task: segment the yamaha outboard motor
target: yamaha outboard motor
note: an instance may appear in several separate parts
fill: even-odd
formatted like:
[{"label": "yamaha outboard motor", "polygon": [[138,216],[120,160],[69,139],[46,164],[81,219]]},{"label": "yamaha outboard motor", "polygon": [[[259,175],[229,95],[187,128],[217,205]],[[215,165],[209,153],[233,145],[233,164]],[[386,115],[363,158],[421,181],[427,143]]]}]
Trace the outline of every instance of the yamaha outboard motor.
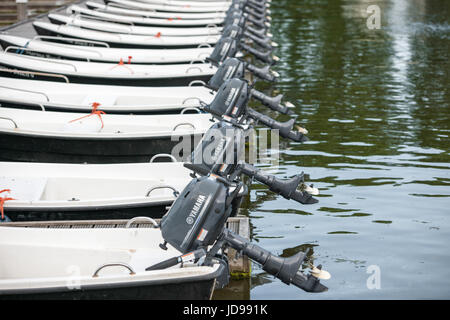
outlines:
[{"label": "yamaha outboard motor", "polygon": [[267,33],[267,29],[271,26],[270,22],[270,18],[265,15],[252,10],[247,10],[243,12],[243,11],[235,7],[231,6],[226,13],[226,17],[224,21],[224,25],[229,24],[230,20],[235,18],[238,14],[244,18],[245,23],[248,22],[252,24],[253,26],[257,28],[257,33]]},{"label": "yamaha outboard motor", "polygon": [[257,59],[269,64],[275,64],[279,59],[278,57],[271,54],[272,51],[262,52],[248,45],[243,43],[239,40],[230,37],[222,36],[216,44],[214,49],[210,56],[206,60],[217,66],[222,62],[228,57],[234,57],[239,50],[242,49],[256,57]]},{"label": "yamaha outboard motor", "polygon": [[184,163],[185,167],[201,175],[215,174],[231,181],[237,181],[242,173],[268,186],[270,190],[282,196],[287,199],[292,199],[303,204],[313,204],[319,202],[310,194],[318,194],[318,190],[312,186],[309,186],[304,183],[304,174],[302,173],[286,180],[279,179],[272,175],[268,174],[252,165],[245,163],[244,159],[245,147],[248,126],[238,126],[223,121],[213,124],[204,135],[202,139],[192,153],[190,160]]},{"label": "yamaha outboard motor", "polygon": [[[213,75],[205,86],[217,92],[221,86],[228,80],[235,78],[240,79],[244,79],[245,75],[245,70],[246,68],[254,74],[263,79],[270,81],[274,81],[279,75],[267,66],[263,68],[258,68],[251,64],[246,63],[236,58],[227,58],[219,67],[214,75]],[[290,109],[295,107],[291,102],[287,102],[283,105],[280,103],[284,96],[281,94],[275,97],[271,97],[251,87],[248,91],[250,96],[260,101],[264,105],[269,107],[274,110],[284,114],[294,114]]]},{"label": "yamaha outboard motor", "polygon": [[299,253],[289,258],[278,257],[224,227],[230,212],[230,204],[243,184],[235,184],[215,175],[210,175],[194,179],[186,187],[175,201],[168,213],[162,219],[160,225],[164,243],[160,244],[161,249],[165,249],[168,243],[183,253],[183,255],[166,260],[155,265],[150,266],[145,270],[153,270],[164,269],[189,260],[206,265],[211,265],[213,261],[219,258],[225,248],[230,247],[247,256],[261,265],[266,272],[275,276],[287,284],[292,284],[308,292],[322,292],[328,289],[320,282],[316,267],[308,276],[301,271],[301,267],[306,257],[306,253]]},{"label": "yamaha outboard motor", "polygon": [[247,31],[237,23],[233,22],[224,27],[222,34],[225,37],[230,37],[234,39],[239,40],[242,42],[244,38],[249,39],[264,49],[273,50],[273,48],[278,46],[278,44],[274,42],[268,37],[263,37],[254,34]]},{"label": "yamaha outboard motor", "polygon": [[[232,40],[229,42],[225,40],[223,42],[219,41],[211,55],[206,60],[219,67],[216,74],[226,72],[223,68],[227,68],[230,66],[235,66],[235,69],[233,70],[234,74],[230,73],[227,76],[227,78],[222,78],[221,82],[215,84],[214,89],[217,90],[220,86],[224,80],[234,78],[244,78],[244,69],[248,70],[256,76],[262,79],[267,81],[274,82],[279,76],[279,74],[269,68],[271,67],[268,65],[262,68],[258,68],[258,67],[250,63],[242,61],[234,57],[237,51],[235,47],[229,47],[235,44]],[[221,66],[223,63],[227,63],[222,69]],[[230,59],[235,59],[233,60],[227,61]]]},{"label": "yamaha outboard motor", "polygon": [[270,8],[269,10],[270,5],[265,1],[260,1],[260,2],[248,0],[234,0],[227,11],[228,14],[231,11],[236,11],[243,12],[256,18],[260,19],[271,20],[266,16],[271,14]]},{"label": "yamaha outboard motor", "polygon": [[291,119],[285,122],[279,122],[250,108],[247,107],[247,103],[249,96],[248,85],[244,80],[236,79],[232,79],[226,81],[220,88],[211,104],[204,106],[204,110],[210,113],[221,120],[224,119],[236,123],[246,123],[248,118],[255,120],[272,129],[279,130],[279,135],[297,142],[303,142],[309,140],[303,135],[307,133],[307,131],[301,127],[297,127],[298,131],[292,130],[295,124],[295,120]]}]

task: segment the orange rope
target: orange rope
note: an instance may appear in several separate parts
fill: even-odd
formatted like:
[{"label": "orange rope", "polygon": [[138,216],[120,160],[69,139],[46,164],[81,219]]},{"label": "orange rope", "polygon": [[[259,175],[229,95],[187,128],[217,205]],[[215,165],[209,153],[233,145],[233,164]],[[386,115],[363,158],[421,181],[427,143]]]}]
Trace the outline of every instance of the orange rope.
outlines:
[{"label": "orange rope", "polygon": [[[15,199],[10,197],[4,196],[6,197],[0,197],[0,206],[1,220],[5,220],[4,211],[4,203],[7,201],[11,200],[15,200]],[[11,190],[9,189],[4,189],[0,191],[0,193],[7,192],[11,192]]]},{"label": "orange rope", "polygon": [[161,32],[158,32],[155,36],[156,38],[160,38],[161,36]]},{"label": "orange rope", "polygon": [[[120,58],[120,60],[118,64],[110,68],[109,70],[115,69],[117,67],[122,66],[126,68],[130,71],[131,74],[134,74],[134,71],[124,64],[124,62],[122,58]],[[131,58],[131,56],[127,57],[129,58],[128,63],[130,64],[132,56]]]},{"label": "orange rope", "polygon": [[101,128],[103,129],[104,125],[102,117],[102,114],[107,114],[103,111],[99,110],[96,109],[100,106],[100,103],[96,102],[95,101],[92,105],[93,109],[92,108],[91,114],[75,119],[70,121],[69,123],[79,120],[83,119],[84,118],[89,117],[93,115],[97,115],[99,118],[102,124]]}]

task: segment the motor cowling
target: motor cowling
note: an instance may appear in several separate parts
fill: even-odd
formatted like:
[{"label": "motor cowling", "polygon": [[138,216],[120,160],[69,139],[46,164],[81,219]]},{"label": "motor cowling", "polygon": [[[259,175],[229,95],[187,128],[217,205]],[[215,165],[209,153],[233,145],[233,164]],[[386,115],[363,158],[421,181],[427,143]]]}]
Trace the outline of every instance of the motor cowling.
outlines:
[{"label": "motor cowling", "polygon": [[207,176],[193,179],[185,188],[177,198],[166,215],[162,218],[160,226],[163,238],[168,243],[183,253],[189,252],[201,247],[206,247],[214,243],[221,232],[226,220],[231,213],[231,206],[228,202],[228,186],[224,183],[215,178]]},{"label": "motor cowling", "polygon": [[244,115],[246,111],[246,106],[249,98],[248,85],[245,81],[239,79],[233,78],[234,79],[227,80],[222,84],[217,92],[213,101],[208,105],[204,107],[205,111],[206,111],[218,117],[222,118],[223,116],[227,116],[232,118],[237,119]]},{"label": "motor cowling", "polygon": [[236,25],[241,27],[244,28],[247,19],[245,15],[241,12],[235,11],[230,11],[227,15],[224,21],[224,25]]},{"label": "motor cowling", "polygon": [[217,66],[227,59],[229,57],[234,57],[238,51],[238,45],[237,40],[229,37],[224,37],[222,36],[216,44],[213,51],[210,56],[205,59],[210,62],[214,65]]},{"label": "motor cowling", "polygon": [[241,39],[244,32],[242,28],[239,25],[231,24],[229,25],[228,25],[223,29],[222,36],[225,37],[229,37],[234,39],[239,40]]},{"label": "motor cowling", "polygon": [[190,161],[185,163],[184,166],[193,171],[201,175],[207,175],[211,173],[224,177],[228,177],[234,173],[238,164],[244,160],[245,145],[246,137],[246,131],[227,122],[221,121],[214,124],[204,135],[200,142],[191,154]]},{"label": "motor cowling", "polygon": [[313,204],[319,201],[311,196],[311,194],[304,190],[297,190],[305,186],[303,173],[286,180],[279,179],[245,162],[245,144],[249,131],[243,128],[224,121],[221,121],[211,126],[205,134],[192,153],[190,159],[184,163],[185,167],[200,175],[207,175],[211,173],[232,181],[238,177],[242,173],[268,186],[271,191],[281,195],[287,199],[292,199],[302,204]]},{"label": "motor cowling", "polygon": [[207,85],[207,87],[217,91],[224,82],[231,79],[236,78],[240,79],[244,78],[245,74],[245,66],[244,62],[236,58],[232,57],[233,58],[227,58],[218,68],[216,72],[210,79]]}]

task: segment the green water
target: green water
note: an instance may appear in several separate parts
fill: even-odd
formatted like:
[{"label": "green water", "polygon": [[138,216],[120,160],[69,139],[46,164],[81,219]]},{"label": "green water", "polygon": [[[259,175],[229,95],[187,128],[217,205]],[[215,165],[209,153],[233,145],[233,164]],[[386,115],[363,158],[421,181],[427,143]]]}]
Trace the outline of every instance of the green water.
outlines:
[{"label": "green water", "polygon": [[[389,1],[349,0],[272,0],[272,31],[275,40],[280,46],[275,52],[282,60],[273,68],[281,74],[281,81],[274,85],[259,84],[258,88],[270,94],[280,92],[297,106],[298,122],[309,130],[309,142],[303,144],[281,141],[281,165],[275,172],[281,179],[305,171],[321,193],[318,205],[303,206],[274,195],[261,185],[254,184],[243,212],[251,218],[253,241],[279,255],[290,256],[307,248],[312,248],[312,259],[331,273],[332,279],[323,282],[330,288],[328,292],[314,295],[306,293],[292,286],[286,286],[254,264],[250,282],[233,282],[233,288],[218,293],[218,298],[285,299],[382,299],[450,298],[450,167],[449,163],[450,99],[449,55],[450,49],[450,0],[393,0]],[[380,29],[368,29],[366,7],[374,4],[379,6],[381,17]],[[372,267],[379,269],[379,289],[366,284],[374,274]],[[278,116],[277,120],[287,120],[288,116]]]}]

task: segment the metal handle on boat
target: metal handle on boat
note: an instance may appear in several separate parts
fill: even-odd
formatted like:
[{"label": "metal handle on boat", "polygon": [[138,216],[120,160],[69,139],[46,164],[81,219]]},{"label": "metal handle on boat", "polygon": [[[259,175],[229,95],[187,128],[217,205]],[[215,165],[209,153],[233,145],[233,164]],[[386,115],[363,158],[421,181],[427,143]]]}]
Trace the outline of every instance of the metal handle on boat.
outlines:
[{"label": "metal handle on boat", "polygon": [[[78,71],[76,67],[76,66],[71,63],[59,61],[52,61],[49,63],[54,63],[58,64],[67,65],[73,68],[75,72],[79,72]],[[43,58],[39,57],[27,56],[27,59],[37,60],[39,61],[43,61]]]},{"label": "metal handle on boat", "polygon": [[[206,52],[201,52],[203,53],[199,53],[197,57],[197,59],[202,61],[203,62],[205,61],[206,57],[208,57],[210,53]],[[205,56],[203,59],[202,56]]]},{"label": "metal handle on boat", "polygon": [[[184,99],[182,103],[183,106],[187,101],[192,100],[198,100],[200,104],[204,103],[200,98],[196,97],[189,97],[185,99]],[[195,80],[198,81],[200,80]]]},{"label": "metal handle on boat", "polygon": [[179,113],[182,114],[183,114],[187,111],[197,111],[197,113],[201,113],[201,110],[195,107],[189,107],[182,109],[183,110]]},{"label": "metal handle on boat", "polygon": [[127,264],[123,263],[118,262],[120,263],[111,263],[105,264],[99,267],[94,273],[92,277],[98,277],[98,275],[99,271],[107,267],[116,266],[121,266],[129,270],[131,272],[128,274],[133,275],[135,275],[135,271]]},{"label": "metal handle on boat", "polygon": [[31,102],[28,101],[24,102],[24,104],[34,106],[36,106],[40,107],[43,112],[47,111],[46,110],[44,106],[44,105],[41,104],[37,102]]},{"label": "metal handle on boat", "polygon": [[13,90],[26,92],[31,93],[43,95],[47,100],[47,102],[50,102],[48,95],[42,92],[34,91],[18,88],[11,87],[5,86],[0,86],[0,88],[3,88]]},{"label": "metal handle on boat", "polygon": [[194,69],[198,69],[200,73],[203,73],[203,71],[200,67],[194,66],[190,66],[192,67],[187,68],[185,73],[187,73],[185,74],[189,73],[189,70]]},{"label": "metal handle on boat", "polygon": [[208,41],[216,41],[216,42],[218,41],[218,37],[216,36],[208,36],[205,41],[204,43],[208,43]]},{"label": "metal handle on boat", "polygon": [[190,82],[188,86],[190,87],[195,84],[199,84],[203,86],[206,86],[206,83],[204,81],[200,80],[194,80]]},{"label": "metal handle on boat", "polygon": [[149,197],[150,193],[154,191],[154,190],[161,189],[170,189],[174,191],[173,193],[176,198],[179,194],[179,190],[178,192],[174,187],[167,185],[160,185],[162,186],[157,186],[150,188],[151,189],[147,192],[146,197]]},{"label": "metal handle on boat", "polygon": [[62,78],[64,79],[66,83],[69,83],[69,81],[68,77],[63,75],[59,74],[46,73],[29,71],[13,69],[6,69],[0,68],[0,72],[19,73],[36,75],[47,76],[51,77]]},{"label": "metal handle on boat", "polygon": [[206,43],[202,43],[198,45],[197,48],[211,48],[212,46],[210,44]]},{"label": "metal handle on boat", "polygon": [[149,222],[153,224],[155,226],[153,227],[158,227],[158,223],[153,219],[149,217],[141,216],[143,217],[135,217],[131,219],[126,223],[125,228],[129,228],[133,223],[140,222]]},{"label": "metal handle on boat", "polygon": [[110,47],[108,43],[99,41],[87,40],[83,39],[71,38],[64,37],[48,36],[43,36],[37,35],[31,40],[42,39],[58,40],[65,41],[72,41],[88,43],[96,44],[106,46],[104,47],[108,48]]},{"label": "metal handle on boat", "polygon": [[7,120],[11,121],[14,125],[17,130],[18,126],[16,122],[12,119],[8,117],[0,117],[0,119]]},{"label": "metal handle on boat", "polygon": [[195,131],[196,127],[191,123],[187,123],[188,122],[184,123],[180,123],[175,126],[172,130],[173,131],[174,131],[180,126],[184,125],[188,125],[191,126]]},{"label": "metal handle on boat", "polygon": [[218,26],[215,24],[211,24],[213,23],[206,25],[206,28],[208,28],[208,34],[209,36],[213,35],[212,31],[211,30],[217,31],[216,32],[217,35],[218,31]]},{"label": "metal handle on boat", "polygon": [[172,155],[171,154],[167,154],[163,153],[164,154],[159,154],[155,155],[150,159],[150,163],[152,163],[155,159],[163,157],[167,157],[171,159],[173,163],[174,162],[178,162],[176,158]]},{"label": "metal handle on boat", "polygon": [[204,63],[205,61],[201,59],[196,59],[198,58],[191,60],[189,64],[192,65],[196,62]]}]

